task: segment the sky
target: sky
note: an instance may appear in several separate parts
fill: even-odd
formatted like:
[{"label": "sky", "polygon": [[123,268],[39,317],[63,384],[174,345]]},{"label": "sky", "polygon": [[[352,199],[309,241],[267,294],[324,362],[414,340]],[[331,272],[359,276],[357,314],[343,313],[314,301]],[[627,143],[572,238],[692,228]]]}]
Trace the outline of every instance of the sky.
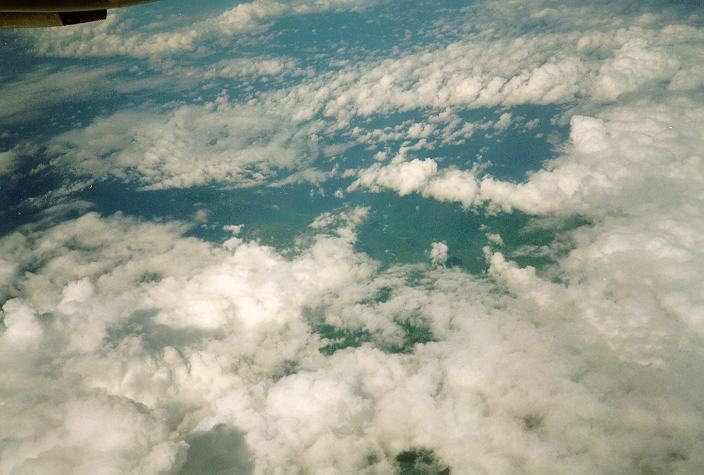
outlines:
[{"label": "sky", "polygon": [[407,0],[268,0],[164,1],[111,12],[106,21],[72,27],[0,31],[0,468],[1,474],[545,474],[687,474],[704,472],[704,36],[704,11],[699,1]]}]

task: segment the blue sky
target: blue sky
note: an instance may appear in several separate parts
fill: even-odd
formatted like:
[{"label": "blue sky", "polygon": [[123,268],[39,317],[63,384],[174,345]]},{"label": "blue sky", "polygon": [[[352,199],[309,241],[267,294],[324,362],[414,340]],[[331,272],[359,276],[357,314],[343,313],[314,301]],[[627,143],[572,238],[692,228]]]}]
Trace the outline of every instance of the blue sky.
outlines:
[{"label": "blue sky", "polygon": [[394,473],[413,468],[435,473],[689,473],[704,469],[701,340],[704,334],[703,241],[704,18],[696,3],[507,1],[457,2],[374,0],[254,0],[250,2],[162,2],[111,12],[106,22],[59,29],[2,31],[0,61],[0,329],[2,432],[11,435],[0,441],[0,473]]}]

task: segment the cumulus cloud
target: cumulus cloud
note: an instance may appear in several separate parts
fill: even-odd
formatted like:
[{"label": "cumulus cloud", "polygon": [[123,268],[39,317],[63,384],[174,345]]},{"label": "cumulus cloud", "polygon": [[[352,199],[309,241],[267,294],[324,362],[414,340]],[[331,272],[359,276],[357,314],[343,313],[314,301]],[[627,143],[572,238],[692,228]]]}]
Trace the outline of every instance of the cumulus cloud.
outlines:
[{"label": "cumulus cloud", "polygon": [[700,187],[704,179],[700,164],[702,159],[699,152],[704,144],[697,124],[704,124],[704,110],[697,101],[681,97],[662,101],[638,101],[624,105],[603,108],[597,117],[575,115],[570,118],[570,137],[562,155],[546,164],[544,168],[531,174],[525,182],[517,183],[499,180],[489,175],[477,176],[471,171],[464,171],[451,168],[441,169],[434,159],[407,159],[404,150],[388,165],[376,163],[360,171],[350,190],[362,187],[375,191],[384,188],[396,190],[401,194],[417,193],[443,201],[457,201],[466,206],[487,204],[490,209],[508,212],[515,210],[537,215],[550,214],[600,216],[612,213],[626,213],[637,215],[669,210],[675,203],[694,203],[701,199]]},{"label": "cumulus cloud", "polygon": [[56,157],[52,162],[77,174],[102,178],[110,176],[139,184],[145,189],[157,189],[187,187],[212,183],[234,186],[251,186],[275,177],[280,170],[293,170],[310,163],[317,155],[317,146],[314,138],[307,137],[297,129],[286,124],[285,120],[252,107],[232,105],[225,95],[221,95],[217,100],[201,105],[182,105],[163,113],[124,111],[97,119],[87,128],[66,133],[55,137],[48,146],[49,153]]},{"label": "cumulus cloud", "polygon": [[[572,4],[563,7],[560,23],[573,28],[559,28],[553,24],[543,32],[535,33],[530,13],[537,11],[536,3],[506,7],[507,2],[486,2],[480,6],[470,7],[457,13],[436,35],[455,30],[448,40],[433,42],[412,52],[344,65],[340,70],[319,75],[317,79],[266,97],[265,101],[269,106],[286,107],[297,120],[307,120],[320,116],[333,120],[338,128],[345,128],[356,118],[410,111],[444,112],[454,110],[529,104],[537,105],[610,102],[626,94],[650,93],[670,84],[679,90],[697,87],[696,66],[702,59],[701,48],[695,46],[703,40],[700,29],[677,23],[665,12],[646,21],[631,12],[603,6],[605,11]],[[431,120],[408,131],[410,137],[430,130]],[[590,18],[589,24],[579,26],[583,18]],[[604,20],[608,14],[614,15],[609,22]]]},{"label": "cumulus cloud", "polygon": [[347,191],[353,191],[359,188],[367,188],[373,191],[379,191],[384,188],[398,191],[401,196],[416,193],[442,201],[459,202],[465,207],[472,205],[476,197],[477,187],[473,172],[453,169],[438,170],[437,162],[432,159],[407,159],[406,153],[403,149],[388,165],[376,163],[368,168],[359,171],[356,180],[348,187]]},{"label": "cumulus cloud", "polygon": [[41,29],[28,32],[26,37],[33,44],[35,53],[42,56],[66,57],[129,56],[141,58],[192,51],[196,48],[201,32],[194,28],[180,28],[175,31],[149,31],[148,33],[132,30],[130,21],[123,21],[123,14],[119,12],[111,12],[107,19],[101,22],[84,24],[76,28],[48,29]]},{"label": "cumulus cloud", "polygon": [[[300,136],[314,134],[332,139],[353,137],[357,142],[375,146],[401,140],[409,150],[431,150],[438,146],[464,144],[477,130],[491,125],[468,122],[458,115],[458,110],[529,104],[579,104],[588,110],[627,95],[649,94],[671,85],[674,92],[697,86],[695,62],[702,57],[691,42],[702,40],[699,30],[669,23],[659,16],[648,23],[619,14],[619,30],[596,24],[591,31],[551,31],[506,37],[503,23],[493,19],[486,25],[475,25],[479,30],[440,46],[435,43],[400,56],[354,62],[315,76],[299,71],[294,60],[263,58],[226,60],[196,74],[193,68],[177,69],[192,79],[273,75],[284,73],[302,74],[300,84],[260,94],[240,109],[244,115],[271,116],[254,108],[275,112],[285,131],[274,135],[272,147],[281,147],[280,164],[265,164],[261,157],[229,159],[229,154],[205,141],[187,140],[190,154],[210,159],[183,160],[182,154],[174,151],[168,157],[147,143],[143,152],[134,145],[114,143],[113,160],[96,160],[105,150],[72,160],[70,168],[83,172],[88,170],[143,181],[146,187],[182,187],[214,181],[237,182],[244,179],[243,165],[254,169],[250,184],[273,177],[272,167],[309,162]],[[421,183],[433,173],[433,160],[420,160],[407,164],[394,164],[420,175],[391,183],[396,172],[375,167],[357,184],[401,189],[403,193],[419,192],[470,207],[476,196],[473,177],[466,171],[437,171],[438,177],[431,183]],[[282,3],[258,1],[236,5],[233,24],[282,15],[358,8],[368,5],[355,2]],[[350,125],[354,119],[409,111],[424,111],[423,121],[407,121],[396,126],[377,129]],[[110,123],[124,121],[130,114],[117,114],[109,119],[102,119],[83,131],[67,135],[69,145],[77,140],[94,142],[89,136],[110,130]],[[484,202],[512,191],[513,185],[487,181],[483,187]],[[178,131],[172,110],[161,116],[138,116],[141,121],[165,124]],[[499,131],[505,131],[514,115],[506,111],[492,126]],[[177,110],[184,115],[199,116],[198,106],[183,106]],[[456,16],[472,25],[473,8]],[[570,7],[564,15],[588,14],[580,8]],[[563,182],[560,193],[572,193],[564,187],[575,186]],[[151,143],[167,136],[159,132],[158,137],[148,137]],[[134,132],[118,130],[123,139]],[[297,144],[286,143],[295,134]],[[241,144],[233,144],[233,150],[241,150]],[[370,175],[383,174],[377,181]],[[500,7],[491,3],[489,9]],[[213,134],[204,130],[202,136]]]},{"label": "cumulus cloud", "polygon": [[130,13],[112,12],[105,21],[70,28],[32,31],[25,36],[34,44],[34,49],[39,55],[69,57],[104,56],[127,56],[139,58],[156,57],[208,49],[208,41],[262,31],[270,27],[272,23],[282,17],[334,11],[352,11],[362,9],[374,4],[380,0],[254,0],[241,3],[215,15],[193,22],[187,26],[158,22],[135,28],[134,20],[130,20]]},{"label": "cumulus cloud", "polygon": [[700,199],[700,194],[696,190],[704,179],[699,164],[702,159],[698,151],[703,144],[697,127],[692,128],[690,124],[704,124],[704,109],[696,102],[681,97],[662,104],[645,102],[605,109],[597,117],[573,116],[571,120],[570,142],[564,155],[549,163],[546,168],[534,173],[523,183],[514,184],[487,177],[481,180],[479,199],[507,211],[516,209],[533,214],[568,213],[597,214],[620,212],[639,214],[654,211],[653,206],[670,207],[672,203]]},{"label": "cumulus cloud", "polygon": [[[698,124],[704,124],[704,110],[698,102],[682,97],[661,104],[645,102],[606,108],[596,117],[572,116],[569,142],[562,155],[520,183],[505,182],[486,175],[458,188],[439,186],[445,195],[436,196],[426,188],[431,180],[425,175],[418,185],[407,169],[432,159],[407,161],[403,168],[394,163],[384,166],[378,164],[361,171],[353,186],[384,187],[440,199],[457,199],[463,189],[468,195],[468,205],[487,204],[490,211],[507,212],[518,210],[534,215],[581,216],[593,221],[592,225],[570,234],[575,247],[554,271],[558,279],[572,284],[566,288],[546,284],[536,274],[534,269],[521,269],[496,253],[491,258],[492,271],[510,284],[509,289],[518,295],[529,296],[542,308],[563,308],[565,295],[574,293],[572,300],[593,326],[608,336],[609,345],[626,357],[657,366],[662,363],[657,354],[654,334],[665,335],[672,331],[656,315],[667,315],[696,334],[704,332],[704,304],[700,298],[699,284],[704,267],[699,250],[704,229],[701,213],[704,180],[701,152],[704,145]],[[604,296],[599,304],[582,303],[585,294]],[[615,292],[621,296],[612,302],[605,295]],[[443,176],[434,166],[428,176]]]},{"label": "cumulus cloud", "polygon": [[503,113],[499,118],[494,125],[494,128],[500,131],[504,131],[509,128],[513,120],[513,117],[511,113]]},{"label": "cumulus cloud", "polygon": [[[352,65],[337,73],[328,73],[318,80],[279,94],[271,99],[293,109],[295,118],[309,119],[318,114],[336,119],[341,126],[348,124],[353,117],[423,109],[442,110],[453,107],[477,108],[504,105],[561,103],[573,99],[579,91],[586,72],[581,60],[573,56],[561,57],[569,53],[558,48],[556,43],[563,39],[554,37],[526,39],[517,49],[508,40],[500,39],[478,42],[470,40],[453,43],[442,48],[409,54],[400,58]],[[552,47],[557,57],[549,60],[544,50],[547,43]]]},{"label": "cumulus cloud", "polygon": [[668,51],[662,48],[649,48],[645,41],[632,40],[626,43],[615,53],[614,57],[602,64],[599,70],[594,87],[594,94],[597,99],[613,100],[626,93],[635,91],[649,83],[674,79],[673,72],[677,72],[680,68],[680,62]]},{"label": "cumulus cloud", "polygon": [[[485,121],[476,123],[464,119],[455,111],[450,109],[427,116],[421,123],[410,119],[394,125],[381,128],[364,128],[357,126],[353,127],[350,134],[357,142],[370,146],[385,146],[391,142],[401,142],[406,150],[418,150],[425,149],[432,150],[439,146],[460,145],[467,143],[477,130],[490,128],[491,122]],[[375,160],[385,160],[388,154],[386,150],[378,152],[374,155]]]},{"label": "cumulus cloud", "polygon": [[255,0],[251,2],[242,3],[224,12],[214,20],[214,27],[226,34],[234,34],[264,27],[281,16],[310,14],[331,11],[358,10],[380,2],[377,0],[286,0],[282,1],[268,0]]},{"label": "cumulus cloud", "polygon": [[[279,76],[288,73],[302,73],[297,67],[297,63],[294,59],[288,58],[262,57],[256,57],[252,58],[240,58],[221,61],[211,66],[203,75],[203,79],[210,79],[215,77],[232,78],[245,77],[249,76],[256,77]],[[186,74],[200,74],[200,68],[193,68]]]},{"label": "cumulus cloud", "polygon": [[448,247],[446,243],[442,242],[434,242],[431,246],[429,256],[433,264],[438,265],[442,265],[447,261],[448,255]]},{"label": "cumulus cloud", "polygon": [[[356,231],[374,209],[350,206],[318,216],[290,248],[278,250],[240,236],[241,225],[228,226],[231,235],[220,244],[189,237],[187,224],[88,213],[65,222],[58,218],[21,227],[0,238],[0,426],[0,473],[173,473],[193,471],[212,460],[226,460],[228,471],[348,473],[390,473],[416,457],[433,466],[480,473],[698,473],[704,466],[704,421],[701,341],[704,336],[704,224],[703,109],[701,98],[701,30],[669,19],[667,12],[637,17],[608,6],[602,15],[589,6],[504,1],[482,3],[488,27],[479,29],[460,12],[433,33],[465,36],[384,59],[360,61],[237,105],[224,96],[211,103],[168,106],[157,112],[121,111],[54,138],[46,147],[57,167],[97,178],[116,177],[152,190],[217,183],[235,187],[269,184],[285,169],[292,180],[323,181],[328,175],[313,168],[319,133],[368,140],[371,165],[339,174],[353,179],[347,191],[388,189],[501,213],[519,212],[558,219],[580,216],[589,224],[557,233],[566,246],[544,250],[551,263],[538,267],[519,264],[509,236],[486,228],[485,273],[473,275],[445,263],[450,249],[439,236],[427,251],[430,262],[384,266],[364,253]],[[542,167],[517,183],[493,177],[479,169],[444,168],[442,159],[423,156],[433,144],[459,144],[481,127],[507,129],[518,114],[504,109],[521,104],[567,104],[554,121],[569,124],[570,137]],[[256,2],[237,6],[224,21],[230,34],[258,29],[284,15],[360,6],[357,2]],[[78,28],[56,44],[70,54],[137,54],[109,35],[116,19],[95,51],[73,51]],[[421,110],[421,117],[382,129],[352,119]],[[489,126],[462,120],[457,111],[498,106],[503,114]],[[166,38],[145,46],[146,55],[197,47]],[[375,146],[386,140],[406,142],[392,160]],[[295,67],[271,63],[251,74],[261,74]],[[236,63],[226,74],[249,74],[247,65]],[[214,441],[226,441],[231,450],[225,458]],[[0,167],[16,158],[0,155]]]},{"label": "cumulus cloud", "polygon": [[[647,284],[655,302],[663,290],[643,277],[630,292],[597,279],[611,258],[592,259],[583,245],[560,264],[566,283],[556,283],[487,250],[491,281],[479,279],[454,269],[404,266],[383,270],[353,247],[353,239],[334,232],[335,223],[355,227],[365,211],[351,209],[338,216],[320,216],[313,229],[333,231],[312,236],[311,244],[287,259],[269,247],[234,238],[219,246],[183,236],[183,225],[143,223],[118,215],[106,219],[92,213],[48,228],[26,229],[0,239],[3,256],[18,269],[3,284],[2,380],[14,391],[3,393],[3,427],[13,427],[0,448],[3,472],[29,473],[51,468],[59,473],[121,472],[154,473],[178,472],[197,451],[207,461],[198,439],[231,428],[240,456],[251,460],[257,473],[287,469],[388,472],[396,467],[399,454],[430,450],[437,462],[458,470],[538,472],[557,469],[568,471],[633,471],[645,466],[664,471],[688,471],[701,465],[701,390],[690,385],[704,362],[680,342],[692,335],[667,309],[633,298]],[[348,334],[352,340],[341,346],[335,334]],[[230,467],[247,467],[246,460],[232,460]]]}]

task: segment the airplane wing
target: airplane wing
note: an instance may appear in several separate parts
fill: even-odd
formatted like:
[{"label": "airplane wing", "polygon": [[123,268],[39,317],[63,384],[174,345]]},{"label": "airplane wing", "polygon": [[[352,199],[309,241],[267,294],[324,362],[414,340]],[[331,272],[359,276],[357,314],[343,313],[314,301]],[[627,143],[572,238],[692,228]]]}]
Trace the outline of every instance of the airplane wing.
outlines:
[{"label": "airplane wing", "polygon": [[64,26],[106,19],[108,9],[130,6],[143,3],[147,3],[156,0],[0,0],[0,28],[16,28]]}]

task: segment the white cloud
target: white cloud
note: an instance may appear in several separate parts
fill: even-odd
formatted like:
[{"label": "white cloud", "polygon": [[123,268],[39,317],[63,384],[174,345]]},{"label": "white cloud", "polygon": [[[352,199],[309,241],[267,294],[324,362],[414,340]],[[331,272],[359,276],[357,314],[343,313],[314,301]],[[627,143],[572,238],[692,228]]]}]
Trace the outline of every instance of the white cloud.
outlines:
[{"label": "white cloud", "polygon": [[[665,471],[693,469],[703,462],[697,442],[702,435],[701,390],[692,384],[703,365],[689,328],[656,302],[691,303],[691,294],[670,276],[685,257],[661,251],[658,281],[648,282],[653,274],[625,265],[621,251],[606,254],[611,238],[588,229],[575,234],[579,246],[558,264],[563,283],[554,282],[495,253],[488,253],[493,284],[455,270],[422,266],[396,267],[381,271],[368,257],[353,251],[353,239],[323,233],[313,237],[310,245],[288,259],[261,244],[233,239],[220,246],[181,236],[181,225],[141,223],[118,215],[108,218],[89,214],[48,229],[27,230],[0,239],[0,247],[19,269],[2,288],[16,295],[3,306],[2,378],[14,391],[2,393],[2,427],[12,427],[0,448],[0,467],[5,472],[29,473],[51,468],[59,473],[121,472],[152,473],[177,471],[188,457],[190,434],[204,433],[224,423],[241,431],[257,472],[297,469],[337,472],[392,472],[397,454],[417,447],[432,450],[441,464],[490,472],[509,470],[533,473],[546,471],[633,471],[644,464]],[[318,323],[369,333],[368,344],[324,356],[317,350],[326,340],[312,330]],[[429,327],[433,341],[407,346],[407,354],[381,351],[405,346],[403,324]],[[314,226],[318,231],[360,222],[365,211],[352,209],[339,216],[321,216]],[[11,342],[37,342],[19,353]],[[19,323],[36,330],[12,333]],[[622,236],[648,236],[642,232],[624,232]],[[631,246],[640,251],[644,243],[636,239]]]},{"label": "white cloud", "polygon": [[76,67],[57,70],[41,67],[12,81],[4,81],[0,88],[0,95],[3,99],[3,106],[0,110],[0,118],[3,122],[10,121],[17,121],[20,117],[24,120],[35,117],[50,106],[55,105],[67,100],[90,99],[101,93],[105,92],[110,86],[118,86],[110,80],[113,75],[122,69],[114,66],[103,68],[92,68]]},{"label": "white cloud", "polygon": [[68,28],[30,31],[26,36],[34,44],[35,52],[40,55],[66,57],[114,56],[127,56],[139,58],[150,58],[208,49],[210,41],[267,30],[280,17],[319,13],[329,11],[352,11],[362,9],[374,4],[378,0],[280,0],[254,0],[237,4],[232,8],[184,26],[171,25],[158,22],[134,28],[128,12],[112,12],[105,21]]},{"label": "white cloud", "polygon": [[[565,102],[573,99],[580,90],[587,66],[567,49],[562,48],[564,39],[552,36],[544,37],[528,38],[511,54],[513,46],[508,40],[497,39],[492,41],[471,39],[456,42],[444,47],[411,54],[398,58],[352,65],[336,73],[325,74],[320,79],[269,98],[291,108],[294,116],[306,121],[319,113],[337,120],[340,126],[348,124],[352,117],[422,109],[441,110],[454,107],[476,108],[530,103],[545,104]],[[424,128],[419,126],[410,133],[421,134]],[[551,52],[544,51],[549,46]]]},{"label": "white cloud", "polygon": [[[661,15],[630,19],[586,6],[531,10],[523,1],[487,2],[488,17],[545,21],[558,17],[564,31],[526,37],[517,26],[489,31],[404,56],[352,65],[247,105],[233,105],[224,97],[209,105],[179,105],[157,113],[124,111],[54,139],[48,148],[57,163],[81,174],[132,180],[149,189],[216,183],[239,186],[267,183],[282,169],[299,172],[295,179],[322,179],[310,165],[318,150],[308,132],[338,133],[352,117],[421,109],[438,120],[416,121],[378,132],[378,140],[417,140],[388,163],[385,157],[355,174],[351,189],[390,190],[473,206],[485,204],[496,213],[516,211],[559,218],[580,215],[591,224],[559,234],[570,246],[548,254],[553,264],[542,268],[522,267],[512,259],[511,245],[486,250],[487,277],[427,264],[384,267],[356,249],[356,231],[371,210],[357,207],[319,216],[294,248],[281,251],[236,236],[239,226],[227,227],[234,235],[220,245],[185,236],[185,224],[142,222],[118,214],[107,219],[91,213],[57,225],[35,224],[0,238],[0,369],[4,390],[0,392],[0,473],[174,473],[187,461],[193,434],[214,433],[221,423],[240,431],[256,472],[390,473],[403,450],[426,449],[454,471],[485,473],[692,473],[704,466],[704,430],[701,341],[704,330],[703,137],[704,112],[698,91],[701,30],[666,24]],[[561,117],[570,121],[570,137],[555,159],[519,183],[441,165],[440,159],[408,157],[411,147],[469,137],[477,126],[458,119],[458,109],[524,103],[577,105]],[[265,24],[281,14],[354,6],[347,2],[290,3],[252,2],[231,17],[231,28]],[[439,265],[448,255],[447,245],[435,241],[428,256]],[[302,124],[322,111],[335,124]],[[87,54],[120,51],[117,42],[108,48]],[[501,245],[501,237],[489,232],[489,241]]]},{"label": "white cloud", "polygon": [[697,191],[704,178],[699,166],[701,160],[698,151],[703,144],[700,134],[691,124],[704,123],[704,108],[695,102],[683,98],[671,100],[666,104],[642,103],[606,109],[596,117],[574,116],[571,121],[570,143],[565,155],[549,163],[546,168],[531,175],[526,182],[517,184],[504,182],[488,177],[481,180],[479,198],[505,210],[517,209],[532,214],[579,213],[588,215],[621,212],[637,215],[670,207],[677,202],[682,204],[702,199]]},{"label": "white cloud", "polygon": [[374,192],[384,188],[396,190],[401,195],[416,193],[442,201],[456,201],[467,207],[485,203],[493,210],[508,212],[518,210],[531,214],[576,214],[599,216],[611,213],[626,213],[637,215],[658,210],[653,206],[670,206],[674,203],[695,202],[701,199],[699,188],[704,181],[699,165],[702,159],[698,152],[704,144],[695,124],[704,123],[704,109],[697,103],[680,97],[665,104],[651,104],[641,103],[604,109],[598,117],[572,116],[570,126],[570,140],[563,155],[547,163],[544,168],[530,175],[524,183],[516,183],[499,180],[489,175],[476,177],[474,172],[451,168],[440,169],[434,159],[407,159],[404,149],[388,166],[377,163],[358,172],[357,178],[348,189],[367,188]]},{"label": "white cloud", "polygon": [[[681,91],[697,85],[695,62],[702,56],[688,38],[701,42],[700,31],[666,22],[664,16],[646,21],[626,17],[620,12],[618,30],[598,24],[591,31],[562,31],[503,38],[504,21],[493,20],[447,45],[433,44],[402,56],[351,63],[332,71],[311,76],[297,69],[295,61],[283,58],[236,59],[218,63],[203,73],[181,71],[192,80],[245,75],[268,75],[283,71],[303,75],[301,84],[261,94],[240,107],[235,106],[243,126],[214,145],[194,137],[178,137],[180,128],[176,114],[195,118],[216,115],[195,105],[185,105],[160,115],[123,113],[99,120],[87,129],[64,135],[51,148],[61,153],[79,143],[97,144],[97,134],[116,133],[109,149],[89,147],[63,164],[78,172],[138,181],[148,188],[183,187],[212,182],[239,185],[256,184],[277,178],[275,170],[288,169],[298,172],[310,168],[311,155],[305,135],[334,140],[342,136],[370,146],[387,146],[388,141],[403,141],[407,150],[431,150],[441,145],[464,144],[477,130],[491,125],[464,121],[457,112],[463,109],[526,104],[561,104],[579,102],[584,114],[622,96],[636,98],[667,89]],[[393,168],[372,167],[367,175],[358,177],[358,186],[382,186],[408,193],[416,192],[469,206],[476,198],[475,181],[469,172],[433,170],[433,160],[418,160],[395,164]],[[280,14],[298,14],[367,6],[354,2],[254,2],[237,5],[231,12],[233,24],[257,23]],[[409,121],[382,129],[348,128],[353,118],[420,110],[427,116],[421,121]],[[487,180],[482,186],[482,200],[501,201],[500,195],[512,194],[514,185]],[[248,127],[271,137],[270,149],[247,147]],[[140,132],[119,122],[143,120],[150,135],[129,143]],[[204,122],[198,135],[210,138],[228,124]],[[574,192],[576,185],[563,180],[553,202]],[[309,172],[295,178],[319,183],[329,177]],[[473,10],[457,14],[457,19],[474,24]],[[504,131],[512,115],[503,115],[494,126]],[[569,7],[563,15],[587,15],[581,7]],[[510,17],[519,23],[526,19],[513,12]],[[399,169],[404,168],[404,179],[397,179]],[[538,198],[535,190],[524,189],[524,195],[534,194]],[[503,9],[500,5],[490,4],[488,9]],[[433,174],[437,179],[431,183],[424,183]]]},{"label": "white cloud", "polygon": [[12,172],[16,165],[17,159],[17,154],[15,150],[8,150],[10,151],[0,152],[0,177],[8,174]]},{"label": "white cloud", "polygon": [[429,254],[429,256],[433,264],[438,265],[442,265],[447,261],[448,255],[448,247],[446,243],[442,242],[433,242]]},{"label": "white cloud", "polygon": [[441,171],[434,177],[430,180],[421,192],[422,196],[431,197],[440,201],[455,202],[461,203],[463,207],[467,208],[472,204],[476,197],[477,189],[475,176],[473,172],[454,169],[446,169]]},{"label": "white cloud", "polygon": [[255,0],[251,2],[241,3],[221,14],[213,20],[206,20],[203,24],[213,23],[213,28],[225,34],[237,34],[267,27],[269,23],[283,16],[289,16],[311,14],[329,11],[351,11],[362,9],[379,2],[376,0],[285,0],[281,1],[271,0]]},{"label": "white cloud", "polygon": [[[561,281],[568,282],[567,288],[548,284],[538,277],[534,269],[521,269],[496,253],[492,258],[492,270],[516,294],[532,300],[542,308],[564,311],[565,305],[573,305],[608,341],[608,345],[623,358],[654,366],[664,364],[659,352],[673,330],[666,321],[664,315],[698,335],[704,334],[704,304],[699,287],[704,266],[699,250],[704,229],[701,213],[704,179],[700,150],[704,147],[699,129],[691,124],[704,124],[704,109],[696,102],[679,97],[664,104],[639,103],[605,109],[596,117],[574,116],[571,121],[570,141],[562,155],[521,183],[506,182],[487,176],[462,187],[471,197],[470,204],[488,203],[490,209],[499,212],[518,210],[531,214],[567,216],[577,214],[593,220],[595,224],[571,233],[576,246],[554,271]],[[396,189],[404,174],[398,172],[396,182],[375,178],[387,176],[394,167],[383,171],[378,164],[359,173],[368,180],[355,184]],[[411,191],[439,199],[460,195],[447,187],[439,187],[446,192],[444,197],[434,196],[422,184]]]},{"label": "white cloud", "polygon": [[504,131],[508,129],[511,124],[514,116],[510,113],[503,113],[495,123],[494,128],[500,131]]},{"label": "white cloud", "polygon": [[437,163],[431,159],[422,160],[414,159],[406,162],[404,155],[400,154],[388,165],[384,165],[374,164],[369,168],[360,172],[359,177],[347,190],[352,191],[358,187],[362,186],[371,188],[374,191],[378,191],[382,187],[394,189],[398,191],[401,196],[420,191],[426,184],[429,178],[437,174]]},{"label": "white cloud", "polygon": [[[229,60],[219,62],[208,68],[204,75],[204,79],[209,79],[215,77],[235,78],[249,76],[261,77],[264,76],[278,76],[287,73],[303,73],[297,69],[297,64],[296,60],[288,58],[262,57],[254,57],[252,58],[240,58]],[[195,74],[200,73],[200,68],[193,68],[191,71]]]},{"label": "white cloud", "polygon": [[502,238],[500,234],[496,233],[488,233],[487,236],[488,241],[494,244],[499,246],[503,246],[504,244],[503,238]]},{"label": "white cloud", "polygon": [[[499,2],[488,2],[480,7],[471,7],[446,20],[452,25],[437,29],[438,41],[404,54],[343,65],[339,70],[325,73],[288,90],[277,91],[261,98],[270,107],[289,109],[294,120],[305,121],[321,115],[334,123],[334,130],[347,128],[354,118],[411,111],[426,111],[429,115],[466,109],[533,104],[537,105],[582,103],[597,106],[627,94],[646,95],[668,88],[681,90],[697,87],[696,66],[703,58],[698,43],[702,41],[702,32],[698,29],[675,23],[666,12],[644,21],[616,8],[570,5],[563,7],[559,23],[564,29],[553,23],[541,33],[536,33],[526,11],[535,11],[537,2],[506,7]],[[368,141],[372,139],[393,140],[443,134],[429,119],[404,131],[391,128],[380,131],[354,130]],[[444,30],[456,30],[449,40],[440,40]],[[587,24],[580,25],[584,18],[591,18]]]},{"label": "white cloud", "polygon": [[317,155],[317,146],[314,138],[310,139],[278,117],[266,114],[258,108],[231,105],[226,96],[220,96],[216,101],[202,105],[182,105],[161,114],[147,112],[123,111],[96,120],[87,128],[66,133],[55,137],[49,145],[49,152],[56,157],[52,163],[66,168],[77,174],[101,178],[111,176],[127,181],[134,181],[146,189],[178,188],[213,183],[235,186],[250,186],[262,183],[274,177],[282,170],[293,170],[306,167]]},{"label": "white cloud", "polygon": [[31,30],[26,33],[26,38],[33,44],[35,53],[41,56],[74,57],[113,56],[121,55],[142,58],[193,51],[197,46],[202,32],[193,27],[179,28],[173,31],[143,31],[144,27],[132,29],[133,21],[122,19],[129,16],[129,12],[111,11],[106,20],[70,28],[42,29]]},{"label": "white cloud", "polygon": [[649,83],[674,79],[674,75],[680,68],[680,61],[664,48],[649,48],[645,41],[634,40],[626,43],[616,52],[615,56],[602,64],[594,85],[594,96],[599,99],[613,100],[625,93],[636,91],[640,88]]},{"label": "white cloud", "polygon": [[407,159],[403,148],[400,153],[387,165],[376,163],[365,169],[359,171],[356,180],[348,187],[348,191],[353,191],[359,188],[366,188],[377,192],[384,188],[396,190],[401,196],[416,193],[442,201],[459,202],[465,207],[471,206],[474,202],[478,188],[473,172],[454,169],[438,170],[437,162],[432,159]]},{"label": "white cloud", "polygon": [[[450,110],[446,110],[439,113],[431,115],[421,122],[416,122],[408,120],[396,125],[379,128],[364,128],[357,126],[352,128],[351,135],[360,143],[370,146],[386,146],[387,142],[402,141],[407,150],[433,149],[438,146],[459,145],[466,143],[472,136],[477,128],[488,128],[488,123],[475,123],[462,119],[457,113]],[[375,160],[382,161],[387,158],[387,150],[377,152],[374,156]]]},{"label": "white cloud", "polygon": [[42,329],[38,322],[36,317],[31,308],[19,301],[14,299],[8,301],[3,305],[2,310],[4,316],[3,321],[5,328],[3,335],[3,341],[12,346],[16,346],[20,348],[30,345],[36,345],[42,333]]}]

